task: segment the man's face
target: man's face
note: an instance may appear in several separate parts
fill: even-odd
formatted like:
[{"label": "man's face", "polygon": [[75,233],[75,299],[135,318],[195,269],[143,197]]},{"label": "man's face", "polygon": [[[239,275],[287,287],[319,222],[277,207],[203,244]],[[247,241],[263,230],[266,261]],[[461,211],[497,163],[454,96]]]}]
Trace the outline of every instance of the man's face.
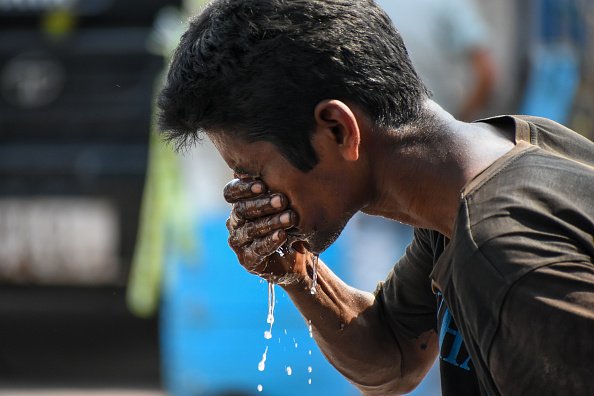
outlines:
[{"label": "man's face", "polygon": [[354,213],[360,208],[359,203],[353,200],[356,183],[352,183],[340,157],[328,150],[317,150],[320,161],[310,172],[303,172],[291,164],[272,143],[263,141],[247,143],[225,133],[209,133],[208,135],[229,167],[241,178],[257,178],[262,180],[272,192],[282,193],[289,199],[289,206],[299,217],[298,226],[294,229],[288,230],[288,234],[296,237],[291,239],[304,241],[307,249],[315,253],[320,253],[330,246],[336,239]]}]

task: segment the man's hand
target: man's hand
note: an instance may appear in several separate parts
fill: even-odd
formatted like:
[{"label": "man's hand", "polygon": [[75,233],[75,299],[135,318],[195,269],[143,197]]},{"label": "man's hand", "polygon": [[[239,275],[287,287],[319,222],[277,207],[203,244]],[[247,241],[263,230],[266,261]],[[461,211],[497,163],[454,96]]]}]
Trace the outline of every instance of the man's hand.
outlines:
[{"label": "man's hand", "polygon": [[227,184],[224,189],[225,200],[233,205],[232,211],[226,223],[229,234],[228,243],[237,255],[240,262],[248,271],[267,279],[276,281],[296,272],[305,274],[305,255],[296,252],[290,248],[282,248],[282,255],[276,251],[288,240],[286,230],[297,224],[297,216],[295,212],[288,208],[289,203],[287,198],[282,194],[269,192],[262,180],[237,178]]}]

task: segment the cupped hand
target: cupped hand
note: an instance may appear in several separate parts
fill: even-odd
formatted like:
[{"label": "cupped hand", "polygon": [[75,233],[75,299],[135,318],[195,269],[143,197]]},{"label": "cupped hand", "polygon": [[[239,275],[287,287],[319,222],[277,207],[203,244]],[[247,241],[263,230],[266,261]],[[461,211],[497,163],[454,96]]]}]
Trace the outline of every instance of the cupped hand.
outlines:
[{"label": "cupped hand", "polygon": [[289,208],[289,203],[287,197],[280,193],[275,193],[268,191],[267,187],[260,179],[246,178],[235,178],[224,187],[224,199],[233,206],[226,224],[229,232],[229,244],[236,254],[242,266],[250,272],[266,279],[281,283],[305,273],[306,253],[300,253],[287,246],[287,230],[297,225],[298,221],[297,214]]}]

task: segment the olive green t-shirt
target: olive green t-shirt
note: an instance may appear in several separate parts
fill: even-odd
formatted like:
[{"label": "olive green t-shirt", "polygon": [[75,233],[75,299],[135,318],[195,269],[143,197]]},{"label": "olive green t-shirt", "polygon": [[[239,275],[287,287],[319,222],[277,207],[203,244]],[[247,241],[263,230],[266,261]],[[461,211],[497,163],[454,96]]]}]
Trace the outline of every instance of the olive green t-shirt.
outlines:
[{"label": "olive green t-shirt", "polygon": [[536,117],[504,116],[482,121],[515,128],[516,146],[470,182],[462,191],[459,210],[451,240],[434,231],[418,229],[404,256],[375,293],[391,326],[412,338],[430,329],[438,331],[440,342],[440,364],[443,395],[543,395],[594,394],[594,144],[576,133],[552,121]]}]

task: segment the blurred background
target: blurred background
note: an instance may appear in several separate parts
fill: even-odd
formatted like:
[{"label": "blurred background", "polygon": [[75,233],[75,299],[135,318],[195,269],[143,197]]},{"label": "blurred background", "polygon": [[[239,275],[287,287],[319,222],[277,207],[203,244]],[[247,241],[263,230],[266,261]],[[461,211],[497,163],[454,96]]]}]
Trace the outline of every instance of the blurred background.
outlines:
[{"label": "blurred background", "polygon": [[[244,272],[227,246],[225,222],[229,210],[220,193],[231,174],[207,140],[179,154],[161,142],[153,125],[153,100],[169,58],[190,15],[201,7],[200,0],[0,0],[0,395],[326,395],[356,395],[357,391],[328,365],[310,337],[307,325],[278,286],[272,339],[265,339],[268,284]],[[438,103],[465,121],[502,113],[542,115],[564,123],[590,139],[594,138],[594,6],[590,0],[379,0],[403,36],[415,64]],[[357,214],[335,245],[321,257],[350,284],[372,292],[401,254],[412,235],[409,227]],[[434,370],[413,394],[439,395],[439,379]],[[264,353],[267,357],[265,371],[257,370]]]}]

